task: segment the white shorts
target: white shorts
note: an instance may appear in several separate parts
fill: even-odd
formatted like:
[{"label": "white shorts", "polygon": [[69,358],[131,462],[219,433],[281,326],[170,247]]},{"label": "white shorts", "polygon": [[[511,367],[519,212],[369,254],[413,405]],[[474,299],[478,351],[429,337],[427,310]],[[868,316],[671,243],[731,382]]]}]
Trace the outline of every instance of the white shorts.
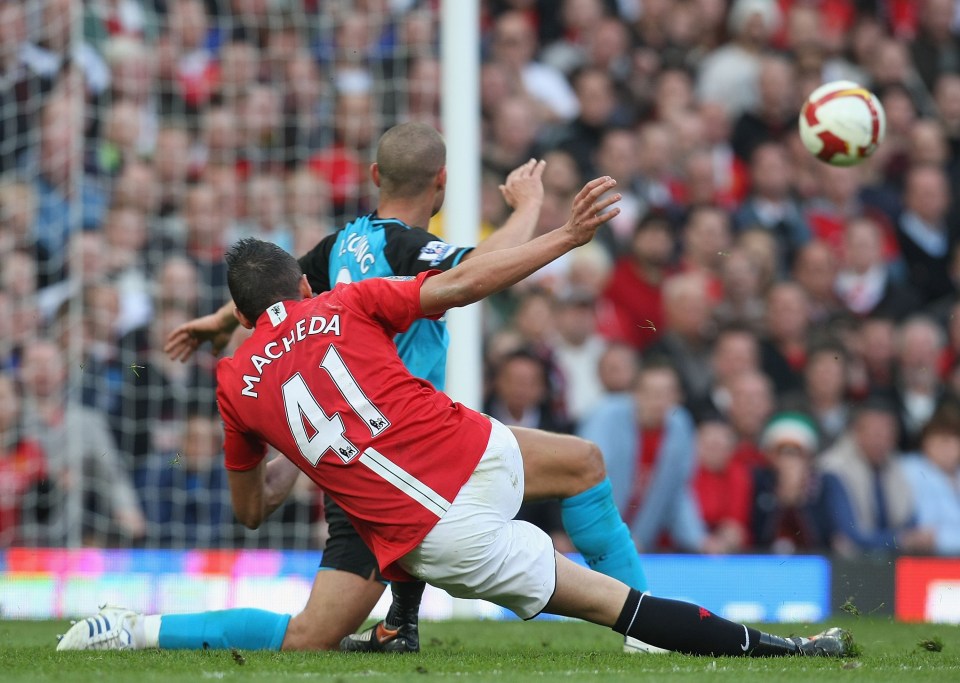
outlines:
[{"label": "white shorts", "polygon": [[417,547],[399,560],[400,567],[412,575],[446,591],[454,597],[484,599],[509,609],[525,620],[541,612],[553,595],[556,585],[556,563],[552,541],[546,533],[528,522],[514,520],[523,498],[524,482],[523,465],[518,443],[512,432],[500,422],[491,419],[493,427],[487,447],[475,470],[442,518]]}]

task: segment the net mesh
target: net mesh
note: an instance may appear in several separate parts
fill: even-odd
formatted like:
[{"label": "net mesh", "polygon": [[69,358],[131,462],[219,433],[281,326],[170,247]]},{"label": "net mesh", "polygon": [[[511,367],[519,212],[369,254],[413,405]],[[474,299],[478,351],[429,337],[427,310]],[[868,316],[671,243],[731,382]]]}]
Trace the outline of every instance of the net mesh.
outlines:
[{"label": "net mesh", "polygon": [[322,548],[324,533],[320,493],[304,477],[286,503],[255,533],[234,523],[221,450],[221,429],[214,402],[215,358],[202,352],[186,363],[171,361],[162,352],[163,340],[179,323],[215,311],[227,298],[223,250],[239,236],[261,236],[298,255],[307,251],[341,219],[370,209],[371,191],[366,171],[376,139],[389,126],[412,117],[438,122],[437,8],[432,2],[320,0],[105,0],[83,4],[65,0],[29,0],[0,4],[0,365],[0,434],[5,457],[0,458],[0,545],[289,548]]}]

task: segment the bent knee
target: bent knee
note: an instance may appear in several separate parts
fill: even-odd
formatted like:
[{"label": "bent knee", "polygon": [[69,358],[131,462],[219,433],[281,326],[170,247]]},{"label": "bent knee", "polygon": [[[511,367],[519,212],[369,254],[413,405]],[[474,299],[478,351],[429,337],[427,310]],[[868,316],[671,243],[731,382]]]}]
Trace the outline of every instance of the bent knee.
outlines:
[{"label": "bent knee", "polygon": [[594,442],[578,438],[579,454],[578,462],[579,470],[577,479],[581,486],[579,490],[573,493],[580,493],[604,481],[606,474],[605,464],[601,450]]},{"label": "bent knee", "polygon": [[323,623],[318,623],[313,620],[309,620],[302,613],[291,619],[281,647],[285,651],[324,651],[339,650],[340,641],[348,634],[325,627]]}]

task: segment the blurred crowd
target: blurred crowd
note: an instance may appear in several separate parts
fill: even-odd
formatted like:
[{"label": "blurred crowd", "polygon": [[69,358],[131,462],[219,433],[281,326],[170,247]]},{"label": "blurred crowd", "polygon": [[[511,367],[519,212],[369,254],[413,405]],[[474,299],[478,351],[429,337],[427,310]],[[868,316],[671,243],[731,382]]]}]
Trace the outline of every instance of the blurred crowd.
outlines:
[{"label": "blurred crowd", "polygon": [[[509,216],[498,188],[509,171],[533,156],[547,160],[539,232],[561,226],[582,182],[601,173],[618,179],[622,212],[594,241],[487,303],[485,313],[486,412],[506,423],[580,434],[601,446],[622,515],[641,551],[960,554],[960,193],[960,1],[932,0],[486,0],[481,17],[482,233],[489,234]],[[230,512],[213,391],[215,358],[202,352],[183,365],[163,355],[163,340],[179,323],[214,310],[227,299],[223,252],[238,237],[258,235],[300,256],[338,225],[376,206],[367,168],[380,133],[396,123],[417,119],[440,127],[439,3],[434,0],[25,0],[0,3],[0,544],[321,547],[320,494],[305,483],[259,535],[238,530]],[[878,94],[887,114],[887,138],[870,161],[848,170],[824,165],[802,149],[795,125],[801,102],[819,84],[838,79],[858,81]],[[565,544],[557,506],[542,502],[521,511]],[[442,214],[429,228],[443,235]]]}]

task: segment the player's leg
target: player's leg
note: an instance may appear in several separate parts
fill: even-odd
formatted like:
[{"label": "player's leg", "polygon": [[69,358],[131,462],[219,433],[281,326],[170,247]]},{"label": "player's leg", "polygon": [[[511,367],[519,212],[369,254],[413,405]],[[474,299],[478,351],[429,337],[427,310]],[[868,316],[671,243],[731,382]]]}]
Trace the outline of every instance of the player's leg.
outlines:
[{"label": "player's leg", "polygon": [[613,501],[611,484],[607,478],[601,451],[592,442],[573,436],[512,426],[511,431],[516,438],[522,455],[525,481],[524,501],[554,498],[560,498],[563,525],[573,544],[591,568],[615,578],[640,591],[647,590],[647,582],[632,538]]},{"label": "player's leg", "polygon": [[495,422],[490,442],[474,473],[441,520],[413,551],[399,560],[404,569],[457,597],[486,599],[507,608],[526,620],[543,611],[586,619],[662,648],[693,654],[742,655],[763,656],[797,654],[846,654],[847,642],[838,633],[828,632],[818,640],[778,638],[723,619],[692,604],[646,596],[614,579],[575,564],[555,552],[548,536],[531,524],[513,519],[521,499],[523,468],[514,440],[503,426]]},{"label": "player's leg", "polygon": [[310,597],[303,611],[292,619],[283,643],[284,650],[323,650],[338,649],[341,640],[356,630],[368,616],[384,591],[385,582],[379,574],[376,559],[356,532],[343,510],[328,495],[325,499],[325,516],[328,524],[329,536]]},{"label": "player's leg", "polygon": [[291,618],[282,643],[282,650],[337,650],[342,639],[359,628],[375,606],[384,590],[384,584],[372,574],[366,578],[348,571],[334,570],[321,570],[317,575],[310,597],[303,611]]},{"label": "player's leg", "polygon": [[124,609],[109,607],[94,616],[77,623],[62,637],[58,646],[59,650],[104,649],[223,649],[236,648],[246,650],[316,650],[337,649],[342,638],[358,628],[376,604],[384,589],[384,583],[378,572],[375,558],[359,537],[342,511],[330,503],[326,509],[330,535],[306,608],[295,617],[263,610],[246,608],[171,615],[143,615]]},{"label": "player's leg", "polygon": [[852,640],[847,633],[839,629],[830,629],[811,638],[792,637],[786,638],[770,634],[721,618],[694,604],[654,597],[629,588],[620,582],[580,566],[557,553],[556,586],[555,591],[544,608],[545,612],[584,619],[611,628],[617,632],[665,649],[689,654],[763,657],[793,655],[816,655],[841,656],[849,653]]}]

